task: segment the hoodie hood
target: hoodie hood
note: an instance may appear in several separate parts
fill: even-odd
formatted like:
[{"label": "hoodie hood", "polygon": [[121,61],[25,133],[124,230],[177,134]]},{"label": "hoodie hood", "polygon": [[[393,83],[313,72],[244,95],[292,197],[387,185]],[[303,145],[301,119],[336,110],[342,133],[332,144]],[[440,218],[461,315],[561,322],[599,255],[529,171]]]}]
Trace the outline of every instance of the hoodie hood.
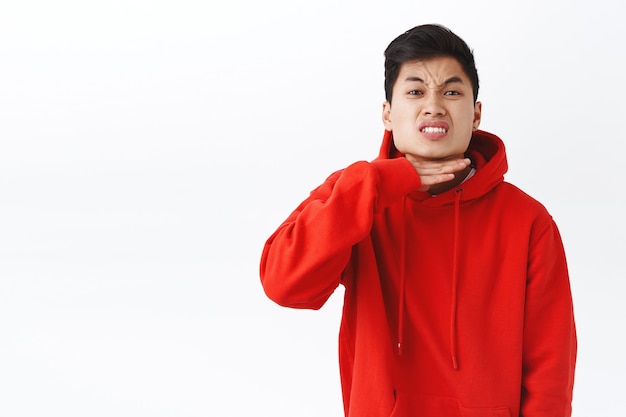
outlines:
[{"label": "hoodie hood", "polygon": [[[463,193],[462,200],[467,201],[480,197],[504,181],[504,175],[508,169],[504,144],[500,138],[495,135],[478,129],[472,136],[465,156],[469,158],[476,169],[476,173],[471,180],[462,184]],[[428,206],[439,206],[447,204],[454,204],[455,198],[454,189],[443,193],[434,198],[427,192],[414,192],[410,194],[410,198],[420,201]],[[379,154],[378,159],[391,159],[405,156],[395,148],[392,132],[386,130],[383,139]]]}]

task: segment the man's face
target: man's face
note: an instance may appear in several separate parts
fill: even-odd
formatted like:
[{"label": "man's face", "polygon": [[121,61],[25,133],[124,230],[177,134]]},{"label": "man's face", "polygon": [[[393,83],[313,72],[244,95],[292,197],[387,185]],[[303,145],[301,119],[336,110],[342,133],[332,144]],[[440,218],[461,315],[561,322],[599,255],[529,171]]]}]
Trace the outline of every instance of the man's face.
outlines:
[{"label": "man's face", "polygon": [[481,119],[481,102],[474,103],[471,81],[455,58],[447,57],[438,57],[423,61],[408,61],[402,65],[392,93],[392,103],[385,102],[383,106],[383,120],[386,130],[392,131],[396,148],[404,154],[408,154],[419,160],[436,160],[462,156],[467,149],[473,130],[477,129]]}]

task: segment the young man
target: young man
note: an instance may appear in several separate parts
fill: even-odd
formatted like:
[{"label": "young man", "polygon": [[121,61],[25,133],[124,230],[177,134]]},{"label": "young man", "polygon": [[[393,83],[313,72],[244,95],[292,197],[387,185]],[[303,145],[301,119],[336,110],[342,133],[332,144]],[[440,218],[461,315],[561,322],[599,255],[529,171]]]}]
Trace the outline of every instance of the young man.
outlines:
[{"label": "young man", "polygon": [[385,132],[379,157],[371,162],[361,161],[335,173],[311,193],[267,241],[261,260],[261,281],[268,296],[280,305],[296,308],[319,309],[341,283],[346,289],[340,333],[339,357],[345,414],[352,417],[414,416],[425,417],[570,417],[576,352],[576,338],[569,279],[563,247],[557,227],[543,205],[503,179],[507,166],[504,144],[497,136],[480,130],[481,102],[477,102],[478,78],[472,53],[465,42],[445,27],[422,24],[397,37],[385,50],[385,100],[382,113]]}]

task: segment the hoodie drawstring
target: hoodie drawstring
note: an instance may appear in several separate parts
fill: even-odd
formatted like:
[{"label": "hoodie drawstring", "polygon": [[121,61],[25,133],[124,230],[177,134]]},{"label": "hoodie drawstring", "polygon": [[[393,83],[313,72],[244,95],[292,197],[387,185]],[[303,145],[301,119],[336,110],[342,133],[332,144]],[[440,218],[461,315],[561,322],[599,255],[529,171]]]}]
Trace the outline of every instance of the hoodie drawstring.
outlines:
[{"label": "hoodie drawstring", "polygon": [[[453,369],[458,370],[459,368],[457,345],[457,311],[458,297],[457,293],[458,287],[458,253],[460,221],[460,203],[463,193],[463,188],[457,188],[455,191],[454,216],[453,256],[452,283],[450,322],[450,351]],[[398,310],[398,323],[397,346],[398,355],[402,356],[405,305],[406,267],[406,226],[401,231],[400,270],[400,280]],[[407,198],[405,197],[403,202],[402,215],[401,219],[406,219],[406,212]]]},{"label": "hoodie drawstring", "polygon": [[[406,263],[406,225],[404,225],[401,232],[400,261],[400,282],[398,308],[398,326],[397,345],[398,355],[402,356],[403,338],[404,316],[405,303]],[[402,214],[401,218],[403,222],[406,221],[406,213],[407,197],[405,196],[403,201]]]},{"label": "hoodie drawstring", "polygon": [[450,328],[450,344],[452,364],[455,370],[459,370],[457,346],[457,300],[458,278],[458,252],[459,230],[459,221],[460,203],[463,193],[463,188],[457,188],[455,191],[454,218],[453,256],[452,284],[451,305]]}]

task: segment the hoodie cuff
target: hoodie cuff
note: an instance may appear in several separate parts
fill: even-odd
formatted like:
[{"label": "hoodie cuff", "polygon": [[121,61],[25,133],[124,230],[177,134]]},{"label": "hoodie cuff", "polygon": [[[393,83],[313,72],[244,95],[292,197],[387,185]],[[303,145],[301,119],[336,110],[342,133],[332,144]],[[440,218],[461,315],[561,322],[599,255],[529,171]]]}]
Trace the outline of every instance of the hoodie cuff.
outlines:
[{"label": "hoodie cuff", "polygon": [[421,186],[420,178],[412,164],[405,157],[400,157],[392,159],[373,160],[371,163],[378,173],[379,177],[378,190],[378,208],[388,207],[393,201],[403,197],[409,193],[418,190]]}]

